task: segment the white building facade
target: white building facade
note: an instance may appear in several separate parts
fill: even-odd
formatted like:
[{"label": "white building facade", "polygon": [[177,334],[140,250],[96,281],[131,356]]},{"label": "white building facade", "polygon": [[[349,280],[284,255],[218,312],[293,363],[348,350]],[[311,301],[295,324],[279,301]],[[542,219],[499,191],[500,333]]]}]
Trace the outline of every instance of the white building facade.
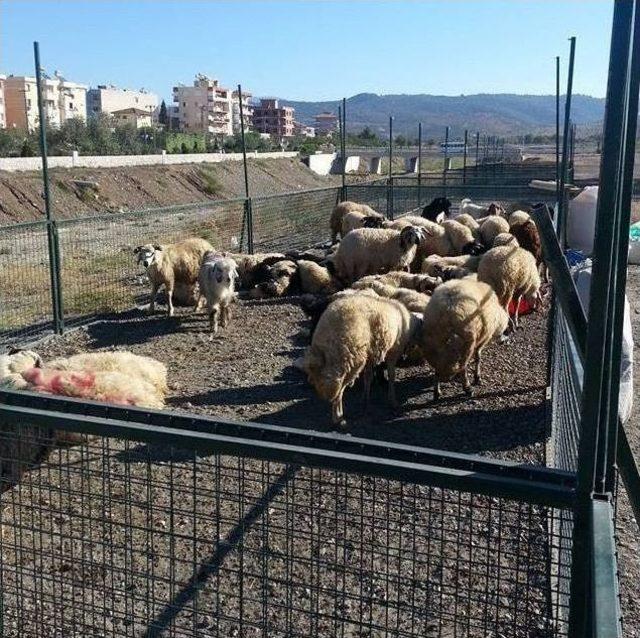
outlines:
[{"label": "white building facade", "polygon": [[88,89],[87,98],[87,115],[91,117],[102,113],[111,115],[117,111],[122,111],[128,109],[135,109],[143,111],[152,118],[156,116],[159,103],[158,96],[142,89],[137,91],[128,89],[123,89],[113,86],[99,85],[95,88]]}]

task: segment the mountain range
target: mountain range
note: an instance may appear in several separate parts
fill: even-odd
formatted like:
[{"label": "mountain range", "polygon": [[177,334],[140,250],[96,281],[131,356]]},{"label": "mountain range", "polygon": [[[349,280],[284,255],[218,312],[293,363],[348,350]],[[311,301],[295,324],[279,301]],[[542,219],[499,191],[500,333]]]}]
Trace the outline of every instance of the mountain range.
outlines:
[{"label": "mountain range", "polygon": [[[472,134],[476,131],[503,136],[555,131],[555,95],[480,94],[453,96],[441,96],[422,94],[379,95],[370,93],[361,93],[346,100],[347,130],[356,132],[367,126],[381,136],[387,135],[390,114],[394,117],[394,134],[417,136],[418,121],[423,123],[423,137],[442,137],[446,125],[451,126],[451,135],[454,139],[463,135],[465,128]],[[580,127],[598,124],[603,120],[605,99],[583,95],[574,95],[572,99],[572,120]],[[315,115],[326,110],[337,114],[341,100],[312,102],[281,99],[281,102],[296,109],[296,120],[313,126]],[[564,98],[561,98],[561,121],[563,116]]]}]

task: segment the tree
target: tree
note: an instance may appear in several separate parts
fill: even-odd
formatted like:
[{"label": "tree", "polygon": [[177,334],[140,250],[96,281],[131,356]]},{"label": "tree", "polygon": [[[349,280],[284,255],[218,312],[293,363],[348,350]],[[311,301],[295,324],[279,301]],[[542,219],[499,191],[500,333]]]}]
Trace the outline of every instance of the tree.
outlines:
[{"label": "tree", "polygon": [[36,151],[35,146],[32,140],[28,137],[24,139],[21,149],[20,156],[23,157],[32,157],[36,155]]},{"label": "tree", "polygon": [[181,152],[184,154],[188,154],[189,152],[189,150],[186,143],[184,142],[182,142],[181,147]]},{"label": "tree", "polygon": [[407,144],[407,139],[402,135],[398,135],[395,139],[395,144],[400,147],[408,145]]},{"label": "tree", "polygon": [[161,103],[160,109],[159,112],[158,120],[160,124],[166,125],[168,124],[167,109],[166,104],[164,98]]}]

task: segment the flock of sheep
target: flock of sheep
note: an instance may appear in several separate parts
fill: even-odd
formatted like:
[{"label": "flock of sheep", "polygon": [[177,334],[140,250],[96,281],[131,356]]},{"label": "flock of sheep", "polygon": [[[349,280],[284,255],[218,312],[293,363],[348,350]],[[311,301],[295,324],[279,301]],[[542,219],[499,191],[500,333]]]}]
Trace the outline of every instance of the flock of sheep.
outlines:
[{"label": "flock of sheep", "polygon": [[[150,311],[154,313],[157,291],[165,286],[168,316],[174,315],[174,302],[192,303],[197,313],[205,302],[212,335],[229,324],[232,306],[239,296],[254,298],[299,295],[303,308],[311,318],[310,343],[303,358],[297,361],[320,397],[331,403],[333,424],[344,427],[343,392],[362,376],[364,384],[364,400],[368,401],[373,378],[386,370],[390,403],[396,404],[394,384],[396,367],[401,360],[414,365],[428,363],[435,371],[434,398],[439,398],[441,382],[458,379],[469,396],[472,392],[467,369],[473,361],[475,385],[481,381],[480,363],[483,350],[493,339],[504,339],[509,330],[517,327],[521,302],[534,309],[540,302],[542,256],[538,229],[526,210],[506,209],[494,203],[486,207],[463,200],[455,217],[448,199],[437,198],[424,208],[421,216],[411,215],[389,221],[368,206],[352,202],[339,203],[330,215],[331,244],[322,248],[287,253],[237,254],[216,251],[205,239],[192,238],[168,245],[148,244],[134,249],[138,264],[145,269],[151,285]],[[31,351],[16,351],[0,357],[0,385],[17,388],[154,408],[162,408],[167,390],[165,365],[130,353],[91,353],[45,363]]]}]

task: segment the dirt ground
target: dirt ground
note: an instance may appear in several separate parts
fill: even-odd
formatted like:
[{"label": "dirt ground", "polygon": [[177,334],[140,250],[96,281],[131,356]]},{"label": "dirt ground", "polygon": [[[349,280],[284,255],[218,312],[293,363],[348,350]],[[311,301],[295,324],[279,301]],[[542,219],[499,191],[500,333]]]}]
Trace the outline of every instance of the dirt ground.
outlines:
[{"label": "dirt ground", "polygon": [[[640,638],[640,598],[639,594],[640,572],[640,533],[624,489],[621,483],[620,488],[616,525],[618,537],[617,544],[619,555],[619,562],[621,593],[621,601],[624,625],[624,636],[630,638]],[[630,305],[634,344],[634,403],[632,415],[625,427],[636,460],[640,459],[640,382],[640,266],[630,266],[628,270],[627,295]]]},{"label": "dirt ground", "polygon": [[[57,451],[4,497],[2,551],[7,636],[150,636],[171,625],[175,636],[408,636],[516,636],[520,638],[550,638],[562,632],[546,593],[549,575],[547,524],[550,513],[541,508],[508,501],[345,474],[214,455],[206,456],[100,438],[87,445]],[[85,350],[117,347],[156,357],[169,365],[170,408],[307,429],[330,430],[330,413],[292,363],[306,346],[306,321],[295,299],[238,302],[231,326],[210,342],[205,317],[182,312],[173,319],[136,310],[116,320],[93,324],[42,344],[37,349],[46,358]],[[445,385],[443,401],[433,404],[430,376],[422,366],[399,370],[397,392],[403,406],[397,413],[389,408],[383,388],[375,387],[370,415],[362,415],[359,386],[347,393],[346,412],[352,435],[540,464],[545,462],[546,315],[534,314],[523,318],[523,327],[505,344],[488,347],[484,363],[484,382],[473,399],[465,398],[459,386]]]},{"label": "dirt ground", "polygon": [[[88,169],[53,169],[49,172],[52,204],[56,217],[64,219],[102,213],[138,210],[166,206],[240,197],[244,196],[243,162],[230,161],[213,164],[206,164]],[[339,176],[321,176],[312,172],[298,159],[249,159],[250,190],[263,196],[299,190],[336,185],[340,182]],[[42,194],[42,180],[40,172],[0,172],[0,225],[42,219],[44,215],[44,202]]]}]

